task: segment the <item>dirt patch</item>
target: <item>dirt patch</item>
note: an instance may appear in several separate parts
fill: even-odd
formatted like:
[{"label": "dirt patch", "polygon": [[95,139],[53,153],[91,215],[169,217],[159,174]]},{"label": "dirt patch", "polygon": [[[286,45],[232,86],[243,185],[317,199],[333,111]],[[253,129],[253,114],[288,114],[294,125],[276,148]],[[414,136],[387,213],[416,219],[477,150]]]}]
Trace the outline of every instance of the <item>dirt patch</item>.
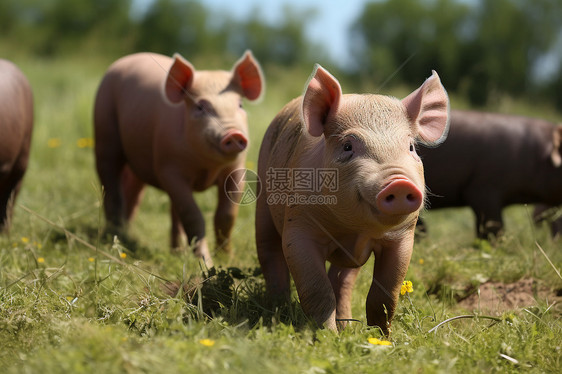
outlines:
[{"label": "dirt patch", "polygon": [[559,291],[554,291],[546,287],[539,285],[533,278],[526,278],[513,283],[491,282],[486,282],[475,288],[473,292],[465,298],[459,301],[459,306],[464,309],[481,313],[496,315],[500,315],[508,311],[537,305],[538,303],[545,304],[548,300],[548,304],[556,303],[555,308],[559,314],[562,309],[562,298]]}]

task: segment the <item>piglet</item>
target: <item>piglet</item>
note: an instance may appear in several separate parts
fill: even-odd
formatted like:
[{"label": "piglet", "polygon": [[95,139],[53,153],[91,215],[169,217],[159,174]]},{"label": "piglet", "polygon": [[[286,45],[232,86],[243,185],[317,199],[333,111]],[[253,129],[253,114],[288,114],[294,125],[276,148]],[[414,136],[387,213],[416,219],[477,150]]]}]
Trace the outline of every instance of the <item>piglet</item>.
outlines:
[{"label": "piglet", "polygon": [[10,226],[13,204],[20,190],[23,177],[27,169],[32,135],[34,114],[33,105],[33,97],[31,87],[26,77],[16,65],[9,61],[0,58],[0,232],[7,231]]},{"label": "piglet", "polygon": [[[415,225],[425,197],[423,166],[416,152],[416,141],[436,145],[444,139],[447,130],[449,105],[448,97],[435,72],[416,90],[402,100],[380,95],[343,94],[339,82],[326,70],[317,65],[306,87],[304,95],[289,102],[273,120],[266,133],[259,153],[258,174],[264,190],[257,200],[256,223],[256,237],[258,257],[264,274],[268,294],[275,299],[288,299],[290,291],[290,274],[293,278],[303,311],[320,326],[333,330],[346,325],[335,321],[351,318],[351,300],[352,288],[360,268],[374,253],[375,261],[372,284],[366,302],[367,322],[388,334],[400,291],[409,263],[413,247]],[[327,273],[325,261],[332,263]]]},{"label": "piglet", "polygon": [[249,139],[246,113],[242,106],[242,99],[257,100],[262,93],[264,85],[260,66],[249,51],[229,71],[200,71],[178,54],[171,58],[157,54],[145,53],[134,54],[121,58],[109,68],[98,89],[94,111],[95,149],[97,171],[104,190],[104,208],[109,229],[120,233],[135,214],[145,183],[163,190],[170,196],[172,221],[171,247],[177,247],[183,230],[197,257],[202,257],[208,267],[213,266],[205,236],[205,224],[204,219],[193,197],[194,192],[203,191],[214,185],[218,186],[218,203],[214,219],[217,247],[230,251],[229,240],[238,208],[235,198],[226,193],[241,188],[236,178],[229,178],[230,173],[244,166]]}]

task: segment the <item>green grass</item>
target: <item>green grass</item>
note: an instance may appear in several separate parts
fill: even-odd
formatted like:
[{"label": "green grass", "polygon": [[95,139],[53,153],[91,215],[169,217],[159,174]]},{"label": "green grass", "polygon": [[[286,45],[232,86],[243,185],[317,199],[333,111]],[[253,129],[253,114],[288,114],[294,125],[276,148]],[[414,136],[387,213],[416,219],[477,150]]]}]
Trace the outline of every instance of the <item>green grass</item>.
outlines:
[{"label": "green grass", "polygon": [[[472,213],[466,209],[424,212],[430,235],[417,243],[407,277],[414,284],[414,292],[401,297],[388,346],[370,344],[368,338],[381,338],[378,330],[366,326],[364,304],[372,270],[372,260],[362,270],[353,298],[354,321],[340,335],[312,328],[297,303],[275,310],[269,309],[255,251],[253,215],[254,206],[243,206],[236,224],[233,257],[214,256],[219,270],[203,280],[196,260],[189,254],[171,255],[168,248],[169,212],[168,198],[159,191],[148,189],[139,214],[131,229],[138,248],[136,252],[102,235],[103,215],[100,209],[100,192],[91,148],[79,148],[79,139],[92,137],[91,111],[95,89],[110,60],[77,58],[46,60],[21,59],[16,61],[28,76],[35,91],[36,119],[31,160],[9,235],[0,237],[0,367],[6,373],[155,372],[303,373],[376,372],[478,373],[483,372],[559,372],[562,344],[561,306],[552,301],[562,282],[545,256],[560,270],[562,263],[561,244],[550,239],[546,227],[534,228],[529,217],[532,207],[513,207],[506,210],[506,235],[494,245],[475,242]],[[248,166],[255,168],[260,140],[270,120],[290,98],[300,94],[309,71],[271,69],[265,71],[269,80],[265,99],[258,105],[247,104],[252,135]],[[547,293],[536,292],[536,302],[524,308],[484,311],[477,307],[465,309],[457,301],[477,289],[479,283],[488,280],[507,283],[530,277]],[[197,196],[211,232],[216,190],[210,190]],[[192,286],[187,303],[178,293],[171,296],[162,288],[168,280]],[[434,332],[428,331],[449,318],[467,314],[475,317],[446,322]],[[49,139],[58,139],[58,147],[49,148]],[[487,319],[487,314],[499,317],[499,321]],[[553,110],[548,117],[559,116]]]}]

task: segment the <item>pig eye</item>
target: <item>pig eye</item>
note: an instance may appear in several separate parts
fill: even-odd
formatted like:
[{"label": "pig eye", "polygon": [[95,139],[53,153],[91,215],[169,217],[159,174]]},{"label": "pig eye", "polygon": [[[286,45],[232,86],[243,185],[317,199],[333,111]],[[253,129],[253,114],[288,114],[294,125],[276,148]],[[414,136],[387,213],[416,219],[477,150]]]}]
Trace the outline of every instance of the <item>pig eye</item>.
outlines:
[{"label": "pig eye", "polygon": [[354,155],[353,146],[351,141],[346,141],[343,145],[342,150],[343,148],[343,152],[338,159],[339,162],[346,162],[350,160],[351,160]]},{"label": "pig eye", "polygon": [[417,153],[415,146],[413,142],[411,142],[409,148],[409,150],[411,154],[415,159],[419,161],[420,159]]},{"label": "pig eye", "polygon": [[207,114],[208,109],[204,103],[200,101],[195,103],[193,111],[193,115],[196,117],[201,117]]}]

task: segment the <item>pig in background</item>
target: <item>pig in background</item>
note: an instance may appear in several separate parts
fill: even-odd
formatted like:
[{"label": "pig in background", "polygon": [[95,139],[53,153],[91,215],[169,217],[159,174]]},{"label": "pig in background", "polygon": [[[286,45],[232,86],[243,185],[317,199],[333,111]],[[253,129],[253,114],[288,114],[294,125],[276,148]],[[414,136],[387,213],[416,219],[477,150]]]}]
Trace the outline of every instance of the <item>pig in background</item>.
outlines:
[{"label": "pig in background", "polygon": [[[449,104],[447,95],[435,72],[422,86],[402,100],[380,95],[343,94],[339,82],[322,67],[317,67],[307,85],[303,96],[288,103],[273,120],[266,133],[259,153],[258,172],[263,190],[257,201],[256,220],[256,242],[259,260],[265,279],[268,294],[276,301],[288,300],[290,293],[290,276],[293,277],[302,308],[318,325],[334,330],[345,325],[342,320],[351,318],[351,293],[359,270],[374,253],[375,261],[372,284],[367,297],[366,308],[368,324],[379,326],[384,333],[388,332],[412,253],[416,221],[424,200],[423,166],[415,150],[416,141],[438,144],[446,134]],[[329,186],[301,192],[305,198],[293,203],[274,197],[296,198],[297,179],[290,185],[276,191],[274,178],[277,171],[306,172],[314,173],[335,171],[337,186]],[[328,195],[333,195],[337,200],[322,204]],[[326,261],[332,262],[326,273]]]},{"label": "pig in background", "polygon": [[229,71],[199,71],[177,53],[173,58],[151,53],[142,53],[125,56],[117,61],[109,68],[98,89],[94,110],[95,150],[97,171],[103,188],[105,213],[109,230],[122,233],[136,212],[145,183],[163,190],[170,196],[172,221],[171,248],[178,248],[182,231],[187,235],[188,243],[193,246],[195,254],[203,259],[207,267],[212,267],[212,262],[205,236],[205,224],[204,219],[193,197],[194,192],[202,191],[214,185],[218,186],[218,203],[214,219],[217,246],[226,251],[230,251],[230,236],[239,206],[224,192],[236,189],[234,178],[227,178],[231,172],[244,166],[249,137],[246,111],[242,107],[242,99],[256,100],[262,95],[264,85],[260,66],[249,51]]},{"label": "pig in background", "polygon": [[16,65],[9,61],[0,58],[0,233],[8,230],[10,226],[14,202],[21,188],[22,180],[27,168],[33,127],[33,97],[30,85],[26,77]]},{"label": "pig in background", "polygon": [[451,112],[451,122],[447,140],[438,148],[419,147],[419,152],[425,167],[425,177],[428,190],[428,208],[433,209],[467,206],[471,207],[476,217],[476,233],[478,237],[486,239],[501,233],[503,229],[502,208],[512,204],[541,204],[551,207],[562,204],[562,163],[561,150],[562,126],[544,120],[510,115],[456,110]]},{"label": "pig in background", "polygon": [[533,216],[534,222],[538,225],[545,222],[549,225],[553,239],[558,239],[562,234],[562,206],[555,207],[551,207],[543,204],[537,204],[534,209]]}]

